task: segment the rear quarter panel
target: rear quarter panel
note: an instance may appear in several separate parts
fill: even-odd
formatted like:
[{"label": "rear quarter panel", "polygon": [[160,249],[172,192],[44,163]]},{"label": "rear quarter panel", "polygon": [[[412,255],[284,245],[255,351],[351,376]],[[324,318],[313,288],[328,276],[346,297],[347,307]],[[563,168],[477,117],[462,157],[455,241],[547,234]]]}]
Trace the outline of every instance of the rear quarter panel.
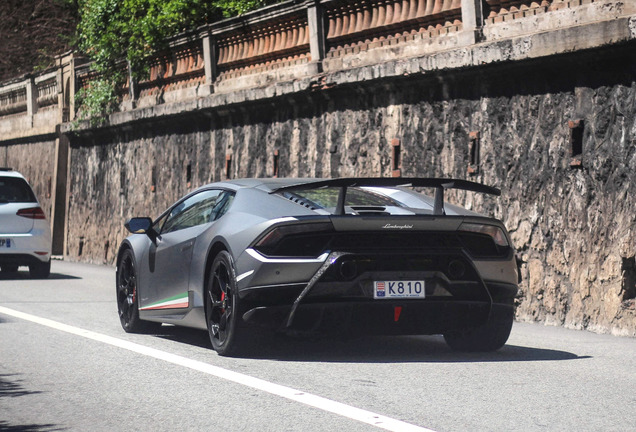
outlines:
[{"label": "rear quarter panel", "polygon": [[270,194],[261,190],[252,188],[237,189],[234,201],[228,212],[216,221],[197,239],[194,248],[190,279],[190,289],[194,294],[195,307],[202,307],[207,268],[207,264],[212,262],[216,250],[221,246],[233,256],[237,276],[250,270],[251,261],[243,259],[245,249],[265,230],[281,218],[289,216],[314,215],[316,213],[275,194]]}]

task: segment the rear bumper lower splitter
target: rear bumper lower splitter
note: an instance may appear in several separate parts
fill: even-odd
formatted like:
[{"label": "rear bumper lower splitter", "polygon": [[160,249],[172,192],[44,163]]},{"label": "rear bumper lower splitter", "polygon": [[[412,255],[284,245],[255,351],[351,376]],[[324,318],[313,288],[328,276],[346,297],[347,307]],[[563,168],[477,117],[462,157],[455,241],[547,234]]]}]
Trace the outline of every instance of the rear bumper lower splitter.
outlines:
[{"label": "rear bumper lower splitter", "polygon": [[286,305],[257,307],[246,312],[242,318],[248,323],[290,332],[329,333],[360,335],[362,334],[397,335],[441,334],[454,330],[459,330],[483,325],[490,319],[513,315],[514,310],[512,305],[470,301],[416,300],[394,301],[379,300],[375,301],[358,301],[330,303],[304,303],[297,306],[294,320],[291,326],[287,326],[289,316],[292,306]]}]

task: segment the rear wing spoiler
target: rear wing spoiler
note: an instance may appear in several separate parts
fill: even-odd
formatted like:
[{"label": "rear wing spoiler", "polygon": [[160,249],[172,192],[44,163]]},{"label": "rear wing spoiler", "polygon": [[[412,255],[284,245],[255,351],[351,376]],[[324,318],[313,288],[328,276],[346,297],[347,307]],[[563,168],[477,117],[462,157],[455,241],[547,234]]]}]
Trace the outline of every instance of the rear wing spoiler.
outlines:
[{"label": "rear wing spoiler", "polygon": [[308,181],[282,187],[272,190],[270,194],[283,192],[287,191],[315,189],[326,187],[340,187],[335,215],[345,215],[344,206],[347,190],[350,187],[430,187],[436,189],[435,193],[433,215],[444,215],[444,189],[457,189],[499,196],[501,192],[499,189],[479,183],[460,179],[444,178],[411,178],[393,177],[391,178],[344,178]]}]

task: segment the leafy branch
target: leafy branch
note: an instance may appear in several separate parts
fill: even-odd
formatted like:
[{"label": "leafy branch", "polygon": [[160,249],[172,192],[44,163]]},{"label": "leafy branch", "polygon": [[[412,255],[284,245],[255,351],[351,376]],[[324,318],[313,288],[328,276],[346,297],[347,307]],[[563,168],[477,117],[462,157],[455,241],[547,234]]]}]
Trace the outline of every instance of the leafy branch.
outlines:
[{"label": "leafy branch", "polygon": [[149,71],[149,60],[154,54],[166,48],[168,38],[182,32],[219,19],[223,17],[237,15],[276,1],[272,0],[98,0],[77,0],[80,19],[78,27],[77,39],[79,49],[91,58],[98,78],[90,82],[88,86],[80,92],[80,118],[91,118],[104,117],[117,109],[117,89],[125,85],[126,75],[121,72],[121,62],[126,59],[130,65],[133,77],[138,80],[146,78]]}]

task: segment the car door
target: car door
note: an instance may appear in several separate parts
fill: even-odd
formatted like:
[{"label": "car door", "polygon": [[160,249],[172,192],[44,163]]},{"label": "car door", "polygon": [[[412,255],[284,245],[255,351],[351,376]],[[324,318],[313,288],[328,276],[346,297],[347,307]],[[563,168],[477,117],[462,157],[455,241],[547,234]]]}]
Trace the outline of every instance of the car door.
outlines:
[{"label": "car door", "polygon": [[150,246],[147,257],[147,281],[146,288],[142,293],[140,300],[140,310],[176,309],[188,307],[188,286],[190,275],[193,249],[198,236],[216,219],[216,210],[225,192],[219,189],[207,189],[190,196],[175,205],[170,211],[164,220],[154,225],[159,233],[156,239]]}]

